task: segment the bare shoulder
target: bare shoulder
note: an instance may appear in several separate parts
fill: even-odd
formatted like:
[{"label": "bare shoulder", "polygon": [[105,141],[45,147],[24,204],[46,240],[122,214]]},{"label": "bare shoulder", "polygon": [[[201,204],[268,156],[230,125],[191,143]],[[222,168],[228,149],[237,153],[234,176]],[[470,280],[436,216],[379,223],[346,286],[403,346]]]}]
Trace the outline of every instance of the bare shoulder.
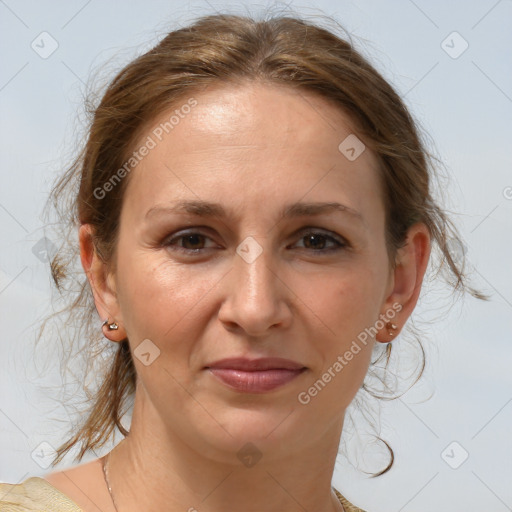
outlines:
[{"label": "bare shoulder", "polygon": [[51,472],[42,477],[54,486],[61,490],[61,486],[67,489],[77,486],[80,488],[88,487],[91,482],[96,476],[97,466],[101,464],[101,459],[96,459],[93,461],[78,465],[64,470]]},{"label": "bare shoulder", "polygon": [[111,507],[111,500],[104,479],[101,459],[96,459],[92,461],[60,471],[51,472],[41,477],[76,503],[85,512],[115,512]]}]

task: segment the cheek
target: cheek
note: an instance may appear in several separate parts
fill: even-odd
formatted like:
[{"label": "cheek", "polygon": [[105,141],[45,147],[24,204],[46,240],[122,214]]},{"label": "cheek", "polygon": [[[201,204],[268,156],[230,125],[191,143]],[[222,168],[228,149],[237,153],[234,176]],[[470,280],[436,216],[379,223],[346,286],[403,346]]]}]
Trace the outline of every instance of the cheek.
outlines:
[{"label": "cheek", "polygon": [[[361,386],[368,369],[374,343],[370,329],[378,319],[380,289],[375,281],[375,276],[366,268],[357,270],[354,268],[344,276],[341,272],[336,278],[325,279],[322,287],[315,288],[315,294],[309,292],[307,303],[317,317],[325,335],[316,337],[316,349],[321,356],[322,366],[313,374],[308,382],[309,388],[304,390],[311,399],[323,404],[336,402],[337,406],[347,407]],[[318,414],[323,414],[322,409],[325,405],[319,408]]]},{"label": "cheek", "polygon": [[193,266],[186,267],[174,265],[160,252],[151,254],[142,253],[119,262],[118,269],[120,286],[118,297],[129,338],[133,345],[147,337],[160,347],[183,340],[183,333],[188,318],[196,317],[202,306],[202,302],[216,283],[215,277],[212,273],[200,272]]},{"label": "cheek", "polygon": [[345,271],[324,276],[314,287],[303,287],[302,296],[307,298],[306,303],[324,327],[327,334],[323,339],[330,340],[327,344],[337,349],[342,349],[349,339],[356,337],[364,328],[373,324],[379,316],[379,298],[381,294],[381,290],[372,273],[365,265],[355,265]]}]

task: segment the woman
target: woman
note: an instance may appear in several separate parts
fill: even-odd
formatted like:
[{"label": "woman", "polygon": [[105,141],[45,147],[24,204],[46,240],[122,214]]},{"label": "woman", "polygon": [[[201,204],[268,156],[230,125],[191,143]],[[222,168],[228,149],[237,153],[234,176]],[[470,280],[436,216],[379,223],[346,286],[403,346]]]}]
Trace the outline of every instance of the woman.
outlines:
[{"label": "woman", "polygon": [[[348,43],[324,29],[294,18],[275,18],[261,23],[245,17],[214,15],[169,34],[154,48],[131,63],[113,80],[96,109],[85,148],[54,190],[56,200],[76,177],[80,185],[75,200],[81,262],[87,277],[75,308],[92,295],[104,336],[120,346],[83,427],[59,450],[55,465],[72,446],[83,443],[78,461],[89,450],[103,445],[116,426],[126,436],[110,453],[91,462],[14,485],[2,484],[0,510],[36,510],[126,512],[145,510],[232,511],[359,511],[330,485],[346,412],[368,372],[372,355],[383,344],[388,359],[392,343],[415,308],[434,241],[456,279],[455,288],[464,288],[463,274],[452,259],[445,243],[457,233],[430,194],[432,168],[411,116],[394,90]],[[121,423],[126,399],[135,396],[129,433]],[[58,287],[63,270],[57,258],[52,266]]]}]

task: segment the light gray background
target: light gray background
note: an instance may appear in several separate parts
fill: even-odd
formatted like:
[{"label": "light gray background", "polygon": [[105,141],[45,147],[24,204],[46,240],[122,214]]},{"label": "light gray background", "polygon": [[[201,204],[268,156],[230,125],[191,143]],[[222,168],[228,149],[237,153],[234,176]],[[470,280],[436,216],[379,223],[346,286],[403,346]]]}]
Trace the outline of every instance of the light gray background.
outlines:
[{"label": "light gray background", "polygon": [[[333,484],[357,505],[371,512],[426,511],[434,510],[497,511],[512,510],[512,268],[512,182],[511,149],[512,121],[512,2],[508,0],[457,1],[367,0],[356,2],[326,0],[288,4],[311,19],[320,13],[331,15],[355,36],[355,42],[402,94],[411,110],[431,136],[452,177],[448,190],[448,205],[465,238],[467,256],[474,271],[474,284],[493,295],[487,304],[469,297],[436,322],[437,294],[428,294],[415,314],[419,320],[435,319],[432,326],[425,325],[428,366],[424,379],[401,398],[382,405],[382,435],[396,451],[395,467],[377,480],[368,478],[353,466],[372,472],[383,467],[368,457],[339,458]],[[111,75],[138,52],[157,42],[167,30],[183,25],[197,16],[218,11],[259,13],[266,4],[279,13],[284,4],[237,2],[144,0],[128,2],[70,1],[0,1],[0,43],[3,57],[0,72],[1,143],[0,238],[0,302],[1,326],[0,481],[14,482],[47,472],[30,455],[43,442],[56,446],[64,439],[68,418],[65,407],[52,401],[46,387],[59,386],[58,351],[48,342],[49,365],[34,374],[34,325],[49,310],[52,293],[47,263],[34,255],[33,248],[44,235],[41,211],[54,175],[60,172],[74,147],[77,111],[90,73],[104,67]],[[59,44],[55,52],[45,59],[30,47],[45,30]],[[349,446],[366,446],[365,436],[346,433]],[[457,470],[450,467],[458,464],[466,451],[470,456]],[[453,58],[466,44],[470,45],[460,56]],[[459,444],[444,451],[454,441]]]}]

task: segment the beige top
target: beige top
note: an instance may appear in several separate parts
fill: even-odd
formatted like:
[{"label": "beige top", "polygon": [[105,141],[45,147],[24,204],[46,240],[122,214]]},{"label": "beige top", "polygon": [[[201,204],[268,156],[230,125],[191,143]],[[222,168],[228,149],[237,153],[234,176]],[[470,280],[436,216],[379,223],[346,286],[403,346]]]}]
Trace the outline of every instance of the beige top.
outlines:
[{"label": "beige top", "polygon": [[[54,487],[48,482],[42,478],[38,477],[30,477],[21,483],[17,484],[0,483],[0,512],[81,512],[81,508],[65,495]],[[344,507],[346,512],[366,512],[361,509],[356,507],[348,502],[339,492],[335,490],[336,495]]]}]

